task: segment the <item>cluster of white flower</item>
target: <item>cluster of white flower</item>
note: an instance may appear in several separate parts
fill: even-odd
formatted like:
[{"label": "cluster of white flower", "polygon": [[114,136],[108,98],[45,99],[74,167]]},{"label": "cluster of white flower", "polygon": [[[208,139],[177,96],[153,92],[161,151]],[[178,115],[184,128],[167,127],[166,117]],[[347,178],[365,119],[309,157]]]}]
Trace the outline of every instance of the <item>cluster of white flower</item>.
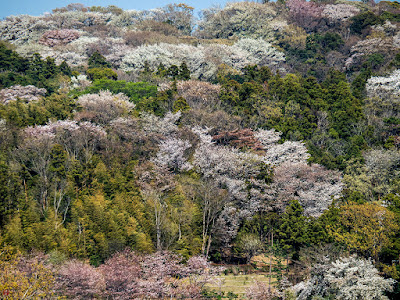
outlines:
[{"label": "cluster of white flower", "polygon": [[0,21],[0,33],[1,39],[12,43],[20,45],[25,44],[31,42],[37,42],[41,37],[45,31],[54,29],[56,28],[54,23],[42,17],[37,17],[26,15],[22,15],[18,16],[12,16],[8,17],[4,20]]},{"label": "cluster of white flower", "polygon": [[336,171],[332,171],[316,164],[308,165],[303,162],[295,163],[287,161],[274,168],[274,180],[267,192],[267,198],[272,206],[283,211],[290,200],[296,199],[303,206],[305,215],[316,217],[320,216],[328,207],[332,202],[332,198],[340,197],[343,186],[340,173]]},{"label": "cluster of white flower", "polygon": [[21,45],[20,45],[16,48],[16,52],[20,55],[24,57],[32,57],[34,53],[38,53],[40,54],[42,58],[50,57],[54,57],[56,53],[53,48],[52,48],[48,46],[32,42]]},{"label": "cluster of white flower", "polygon": [[79,38],[79,32],[75,30],[67,29],[64,29],[60,30],[54,30],[46,31],[43,35],[39,41],[39,43],[52,47],[56,46],[57,45],[63,45],[69,43],[78,38]]},{"label": "cluster of white flower", "polygon": [[323,16],[334,22],[344,21],[356,15],[360,12],[360,9],[352,5],[348,4],[329,4],[324,6],[323,12]]},{"label": "cluster of white flower", "polygon": [[252,63],[256,64],[260,66],[267,66],[271,67],[276,65],[286,60],[284,54],[273,47],[272,44],[261,39],[250,39],[246,38],[239,41],[233,45],[239,48],[242,50],[246,51],[248,56],[252,62]]},{"label": "cluster of white flower", "polygon": [[71,88],[74,89],[83,90],[89,86],[90,86],[92,82],[88,79],[86,75],[80,74],[81,75],[71,77]]},{"label": "cluster of white flower", "polygon": [[0,91],[0,103],[6,104],[11,101],[15,100],[20,99],[26,102],[34,101],[39,99],[45,95],[47,91],[43,88],[38,88],[32,85],[23,86],[17,85],[16,86],[12,86],[8,88],[2,89]]},{"label": "cluster of white flower", "polygon": [[396,51],[400,48],[400,43],[396,45],[395,39],[391,37],[380,37],[376,38],[371,38],[359,41],[355,45],[351,47],[351,56],[347,59],[344,66],[348,69],[355,65],[359,64],[362,58],[368,55],[376,53],[392,53]]},{"label": "cluster of white flower", "polygon": [[353,55],[359,53],[359,54],[368,55],[374,53],[389,53],[396,50],[396,48],[391,38],[372,38],[368,39],[362,40],[355,45],[351,48],[351,52]]},{"label": "cluster of white flower", "polygon": [[55,122],[50,122],[46,125],[30,126],[25,129],[25,143],[29,144],[33,143],[38,144],[51,144],[56,143],[62,145],[71,158],[80,158],[89,161],[93,154],[94,150],[98,145],[107,135],[106,131],[101,126],[88,122],[82,122],[78,123],[77,121],[69,120],[59,120]]},{"label": "cluster of white flower", "polygon": [[381,76],[369,78],[367,82],[366,87],[368,97],[379,97],[385,99],[389,99],[398,98],[400,95],[400,69],[393,71],[388,77]]},{"label": "cluster of white flower", "polygon": [[[254,213],[257,209],[261,200],[260,195],[256,188],[266,189],[266,183],[261,179],[256,179],[260,171],[260,167],[264,166],[263,157],[252,153],[245,152],[241,152],[237,149],[227,146],[223,146],[217,145],[211,142],[212,137],[199,128],[193,128],[193,130],[199,137],[201,141],[194,155],[193,163],[206,179],[211,179],[219,185],[226,187],[229,192],[232,201],[238,205],[244,211],[250,211],[250,214]],[[248,191],[247,186],[251,182],[252,188]]]},{"label": "cluster of white flower", "polygon": [[60,12],[55,12],[49,16],[50,20],[57,25],[58,28],[63,28],[72,29],[70,28],[78,29],[91,26],[100,25],[106,25],[113,19],[113,14],[109,13],[92,12],[82,11],[58,11]]},{"label": "cluster of white flower", "polygon": [[272,39],[274,30],[270,25],[272,20],[277,16],[277,14],[272,5],[245,1],[247,2],[239,2],[229,3],[222,9],[212,8],[202,11],[202,19],[199,24],[197,34],[202,37],[211,38],[220,38],[245,37]]},{"label": "cluster of white flower", "polygon": [[134,109],[135,104],[129,101],[129,97],[121,93],[119,94],[113,94],[109,91],[101,91],[97,94],[89,94],[83,95],[78,98],[77,104],[83,107],[84,111],[81,113],[84,115],[83,119],[88,119],[95,123],[103,124],[104,125],[109,123],[110,121],[123,115]]},{"label": "cluster of white flower", "polygon": [[280,140],[281,136],[282,133],[280,132],[275,131],[275,129],[269,130],[265,130],[260,128],[255,132],[255,136],[261,143],[265,148],[266,149],[272,145],[276,143]]},{"label": "cluster of white flower", "polygon": [[122,60],[121,68],[125,71],[140,72],[144,67],[146,61],[152,69],[156,69],[161,62],[166,67],[173,65],[180,65],[183,61],[186,62],[193,76],[200,79],[209,79],[215,76],[218,65],[225,64],[238,70],[240,70],[248,64],[253,64],[266,65],[271,67],[275,66],[284,61],[284,54],[274,48],[271,44],[260,39],[256,40],[246,39],[232,46],[216,44],[212,45],[198,46],[197,47],[184,44],[173,45],[164,43],[156,45],[144,45],[132,50]]},{"label": "cluster of white flower", "polygon": [[178,138],[174,137],[169,137],[159,143],[159,150],[156,157],[152,161],[157,165],[163,167],[167,167],[175,171],[188,170],[192,168],[191,163],[190,165],[185,157],[185,151],[191,147],[191,145],[188,141],[184,141]]},{"label": "cluster of white flower", "polygon": [[393,291],[394,279],[386,279],[380,276],[378,271],[374,266],[370,260],[359,258],[353,255],[349,257],[342,257],[334,262],[325,262],[314,267],[314,274],[309,280],[301,282],[291,288],[296,294],[298,300],[304,300],[312,297],[316,299],[323,298],[331,298],[343,300],[370,299],[378,299],[385,300],[389,299],[383,294],[387,291]]},{"label": "cluster of white flower", "polygon": [[[245,212],[252,213],[260,208],[260,203],[283,211],[289,200],[296,199],[303,205],[306,215],[313,216],[319,216],[331,203],[333,198],[340,196],[343,187],[340,172],[328,170],[318,164],[308,165],[307,161],[309,155],[303,143],[288,141],[279,145],[280,133],[273,130],[260,130],[255,133],[255,137],[260,141],[264,148],[265,153],[260,155],[239,151],[233,147],[215,145],[211,140],[204,130],[194,127],[193,131],[198,134],[201,141],[200,145],[196,150],[193,163],[206,178],[210,178],[222,185],[226,186],[231,195],[231,199]],[[275,165],[272,185],[268,185],[259,178],[261,165],[268,166]],[[248,190],[248,183],[252,184]]]},{"label": "cluster of white flower", "polygon": [[354,256],[345,258],[341,258],[335,262],[332,263],[332,267],[328,271],[325,277],[332,287],[337,290],[336,299],[390,299],[383,295],[385,291],[392,291],[395,281],[392,279],[386,279],[380,276],[378,271],[374,266],[370,260],[360,259]]},{"label": "cluster of white flower", "polygon": [[273,144],[266,148],[266,153],[264,159],[266,163],[273,165],[279,165],[285,162],[298,163],[298,162],[302,163],[306,163],[308,158],[310,157],[309,153],[308,153],[304,143],[300,142],[291,141],[287,141],[282,144]]},{"label": "cluster of white flower", "polygon": [[146,113],[141,113],[141,122],[143,130],[148,133],[155,133],[160,134],[166,137],[177,132],[178,128],[176,123],[181,116],[181,111],[176,112],[178,113],[173,113],[169,112],[162,118],[156,116],[152,114]]},{"label": "cluster of white flower", "polygon": [[219,101],[220,85],[213,84],[206,82],[195,80],[190,80],[186,81],[177,81],[177,89],[178,95],[186,100],[188,104],[191,108],[214,107],[219,106]]}]

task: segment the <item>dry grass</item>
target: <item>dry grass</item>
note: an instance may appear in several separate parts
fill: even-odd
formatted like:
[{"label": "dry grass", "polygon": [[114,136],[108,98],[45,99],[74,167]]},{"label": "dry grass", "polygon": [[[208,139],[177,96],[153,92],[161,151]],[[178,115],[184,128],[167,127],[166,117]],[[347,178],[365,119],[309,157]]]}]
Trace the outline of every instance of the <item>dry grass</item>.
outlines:
[{"label": "dry grass", "polygon": [[[246,293],[246,289],[248,288],[257,281],[264,282],[268,285],[269,283],[268,273],[257,273],[259,274],[239,275],[235,275],[231,274],[227,275],[223,275],[216,277],[214,281],[206,285],[206,287],[216,291],[217,292],[221,291],[226,293],[231,292],[239,295],[243,295]],[[271,286],[274,286],[276,279],[272,277],[271,280]]]}]

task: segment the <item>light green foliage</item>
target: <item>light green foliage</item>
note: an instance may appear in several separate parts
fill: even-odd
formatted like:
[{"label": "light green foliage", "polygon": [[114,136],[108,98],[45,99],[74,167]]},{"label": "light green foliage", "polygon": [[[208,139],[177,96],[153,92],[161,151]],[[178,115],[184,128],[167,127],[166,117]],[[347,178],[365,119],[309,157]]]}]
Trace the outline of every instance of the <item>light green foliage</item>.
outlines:
[{"label": "light green foliage", "polygon": [[377,262],[383,247],[389,246],[391,242],[391,238],[399,227],[396,222],[394,213],[384,207],[374,204],[367,203],[365,204],[360,204],[346,205],[341,208],[339,219],[339,223],[331,229],[331,233],[337,241],[346,245],[351,250],[362,254],[371,255]]},{"label": "light green foliage", "polygon": [[142,99],[156,96],[157,91],[157,87],[149,83],[143,82],[128,82],[120,80],[116,81],[108,79],[101,79],[94,82],[93,81],[93,85],[88,88],[84,91],[84,94],[89,93],[97,93],[103,90],[108,90],[115,94],[122,93],[128,96],[132,102],[137,103]]},{"label": "light green foliage", "polygon": [[86,71],[86,73],[89,79],[93,81],[96,80],[104,79],[108,79],[117,80],[118,76],[112,69],[108,68],[100,68],[94,67],[96,68],[91,68]]}]

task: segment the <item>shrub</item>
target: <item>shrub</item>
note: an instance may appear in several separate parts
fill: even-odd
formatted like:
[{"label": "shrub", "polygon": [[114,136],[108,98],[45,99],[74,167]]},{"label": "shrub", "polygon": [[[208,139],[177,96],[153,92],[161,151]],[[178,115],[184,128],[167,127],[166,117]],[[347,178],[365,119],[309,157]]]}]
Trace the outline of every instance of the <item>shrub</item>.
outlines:
[{"label": "shrub", "polygon": [[59,45],[64,45],[69,43],[79,38],[79,34],[76,30],[66,29],[62,29],[60,30],[53,30],[45,32],[42,37],[39,41],[40,44],[46,45],[52,47]]},{"label": "shrub", "polygon": [[155,97],[157,93],[157,87],[148,83],[142,82],[128,82],[120,80],[116,81],[108,79],[101,79],[93,82],[93,85],[86,89],[84,94],[89,93],[97,93],[103,90],[108,90],[114,94],[122,93],[126,95],[135,103],[139,102],[142,98]]},{"label": "shrub", "polygon": [[89,79],[92,80],[106,79],[117,80],[118,78],[118,76],[116,72],[109,68],[91,68],[86,71],[86,73]]}]

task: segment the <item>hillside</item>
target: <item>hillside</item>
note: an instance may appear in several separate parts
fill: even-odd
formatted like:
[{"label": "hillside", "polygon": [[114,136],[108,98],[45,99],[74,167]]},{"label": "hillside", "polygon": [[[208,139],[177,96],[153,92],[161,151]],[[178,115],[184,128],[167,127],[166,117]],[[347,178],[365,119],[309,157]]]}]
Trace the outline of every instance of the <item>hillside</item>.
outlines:
[{"label": "hillside", "polygon": [[[238,2],[204,10],[196,18],[194,8],[182,3],[146,11],[124,10],[116,6],[86,6],[75,3],[40,16],[11,16],[0,21],[0,293],[7,299],[68,297],[72,299],[193,298],[219,298],[223,289],[226,298],[282,299],[398,299],[400,265],[400,2],[317,1],[289,0],[273,2]],[[221,288],[229,277],[231,286],[242,285],[241,294]],[[255,277],[265,275],[264,280],[248,284],[248,273]],[[265,264],[253,263],[256,256],[265,258]]]}]

